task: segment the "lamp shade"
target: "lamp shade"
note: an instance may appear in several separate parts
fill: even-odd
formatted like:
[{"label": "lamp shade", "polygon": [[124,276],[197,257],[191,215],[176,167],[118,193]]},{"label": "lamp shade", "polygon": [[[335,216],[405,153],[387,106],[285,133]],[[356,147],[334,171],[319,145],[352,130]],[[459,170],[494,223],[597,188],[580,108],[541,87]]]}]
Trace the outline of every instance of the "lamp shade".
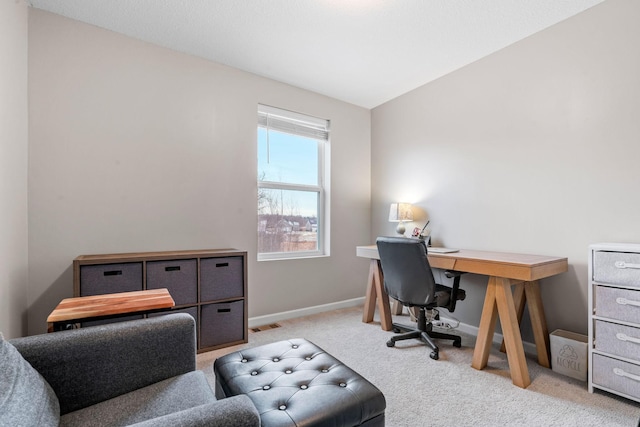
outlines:
[{"label": "lamp shade", "polygon": [[393,222],[412,221],[413,219],[412,205],[408,203],[393,203],[390,205],[389,218],[389,222]]}]

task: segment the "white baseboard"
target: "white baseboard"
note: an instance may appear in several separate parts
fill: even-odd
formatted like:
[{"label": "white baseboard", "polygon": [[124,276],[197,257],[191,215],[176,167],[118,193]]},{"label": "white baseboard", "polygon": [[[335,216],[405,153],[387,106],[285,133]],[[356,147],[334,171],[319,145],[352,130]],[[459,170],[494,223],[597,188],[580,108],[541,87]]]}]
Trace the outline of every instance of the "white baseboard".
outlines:
[{"label": "white baseboard", "polygon": [[[473,336],[477,337],[478,333],[478,327],[469,325],[461,322],[457,329],[463,332]],[[535,344],[525,341],[523,341],[524,352],[529,355],[533,356],[537,358],[537,353]],[[492,342],[495,344],[501,344],[503,339],[503,335],[501,334],[495,333]]]},{"label": "white baseboard", "polygon": [[306,316],[334,310],[351,307],[364,306],[365,297],[359,297],[352,299],[304,308],[266,315],[248,318],[249,328],[252,328],[275,323],[281,321]]},{"label": "white baseboard", "polygon": [[[252,317],[248,319],[248,327],[251,328],[272,324],[281,321],[320,313],[345,308],[363,306],[365,301],[364,297],[357,298],[320,305],[261,316]],[[478,327],[470,325],[461,322],[456,329],[467,334],[478,337]],[[523,345],[525,353],[537,357],[535,344],[524,341]],[[498,344],[502,342],[503,338],[502,334],[495,333],[493,339],[493,343]]]}]

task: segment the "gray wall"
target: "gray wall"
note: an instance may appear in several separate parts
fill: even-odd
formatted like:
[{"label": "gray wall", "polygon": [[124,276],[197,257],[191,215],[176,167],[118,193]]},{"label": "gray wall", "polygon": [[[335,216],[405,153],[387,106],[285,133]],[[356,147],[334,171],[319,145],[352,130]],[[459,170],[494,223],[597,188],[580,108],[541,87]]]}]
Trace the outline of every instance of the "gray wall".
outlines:
[{"label": "gray wall", "polygon": [[[372,110],[372,234],[393,234],[393,225],[386,222],[389,202],[406,201],[416,204],[419,217],[414,225],[422,226],[426,217],[430,218],[434,242],[450,247],[528,253],[569,257],[569,273],[542,281],[542,293],[550,331],[559,328],[587,334],[587,245],[601,241],[640,242],[638,215],[640,209],[638,160],[640,156],[640,35],[640,2],[633,0],[611,0]],[[468,275],[462,280],[469,297],[457,306],[456,317],[477,327],[487,278]]]},{"label": "gray wall", "polygon": [[[46,316],[62,298],[72,296],[72,259],[81,254],[232,247],[249,251],[249,317],[260,316],[363,297],[368,263],[355,257],[355,245],[370,242],[370,111],[326,97],[163,48],[32,8],[29,14],[29,282],[29,334],[44,331]],[[331,120],[331,256],[316,259],[256,262],[256,126],[258,102]]]},{"label": "gray wall", "polygon": [[0,277],[0,330],[6,338],[18,337],[26,333],[27,299],[27,166],[28,144],[27,73],[27,33],[28,11],[26,2],[0,1],[0,88],[0,258],[2,262]]}]

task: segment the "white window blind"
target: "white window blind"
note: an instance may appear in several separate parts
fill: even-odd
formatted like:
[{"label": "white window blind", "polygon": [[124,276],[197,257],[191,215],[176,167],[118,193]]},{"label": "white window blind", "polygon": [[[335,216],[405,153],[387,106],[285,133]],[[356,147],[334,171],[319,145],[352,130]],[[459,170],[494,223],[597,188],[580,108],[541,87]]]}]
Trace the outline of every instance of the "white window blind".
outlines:
[{"label": "white window blind", "polygon": [[326,120],[302,115],[294,112],[286,111],[271,107],[260,105],[258,111],[258,125],[267,129],[279,131],[304,137],[327,141],[329,137],[329,122]]}]

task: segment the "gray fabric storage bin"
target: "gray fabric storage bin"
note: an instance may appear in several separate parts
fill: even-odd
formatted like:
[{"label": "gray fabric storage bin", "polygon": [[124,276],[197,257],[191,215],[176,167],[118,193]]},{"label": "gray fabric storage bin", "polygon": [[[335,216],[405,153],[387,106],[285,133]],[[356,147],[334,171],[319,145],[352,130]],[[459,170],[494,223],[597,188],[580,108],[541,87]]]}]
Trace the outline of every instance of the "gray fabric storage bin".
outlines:
[{"label": "gray fabric storage bin", "polygon": [[594,254],[593,278],[596,282],[603,283],[631,286],[640,288],[640,253],[597,251]]},{"label": "gray fabric storage bin", "polygon": [[587,381],[588,365],[588,337],[577,333],[557,329],[550,334],[550,345],[552,370],[582,381]]},{"label": "gray fabric storage bin", "polygon": [[201,284],[200,295],[200,300],[204,302],[233,298],[242,298],[244,292],[243,273],[244,269],[242,257],[228,257],[224,258],[202,258],[200,268],[200,280]]},{"label": "gray fabric storage bin", "polygon": [[593,354],[592,369],[593,384],[597,386],[601,386],[630,396],[636,399],[640,399],[640,366],[615,359],[599,354]]},{"label": "gray fabric storage bin", "polygon": [[640,329],[636,328],[609,322],[598,320],[595,323],[595,349],[617,356],[640,361]]},{"label": "gray fabric storage bin", "polygon": [[242,340],[244,339],[244,301],[236,301],[227,303],[214,303],[201,306],[200,343],[200,347],[210,347]]},{"label": "gray fabric storage bin", "polygon": [[133,263],[107,264],[88,265],[80,267],[81,296],[87,296],[143,290],[143,283],[142,262],[135,262]]},{"label": "gray fabric storage bin", "polygon": [[602,286],[599,285],[595,287],[595,300],[596,312],[598,316],[635,323],[640,323],[640,290],[634,290]]},{"label": "gray fabric storage bin", "polygon": [[146,289],[152,289],[167,288],[173,299],[176,305],[197,304],[197,263],[196,259],[185,259],[183,260],[148,261],[146,267],[147,275],[146,282],[147,284]]}]

